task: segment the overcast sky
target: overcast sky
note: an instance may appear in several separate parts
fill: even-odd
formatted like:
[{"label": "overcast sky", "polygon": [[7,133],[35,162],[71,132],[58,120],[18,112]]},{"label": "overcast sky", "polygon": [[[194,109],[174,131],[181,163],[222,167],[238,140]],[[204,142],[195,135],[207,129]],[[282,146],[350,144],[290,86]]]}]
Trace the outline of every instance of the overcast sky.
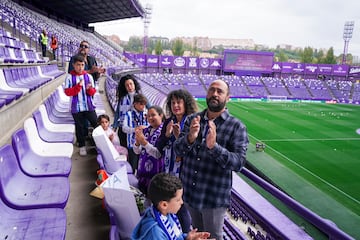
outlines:
[{"label": "overcast sky", "polygon": [[[352,38],[349,44],[348,52],[360,57],[360,0],[303,0],[299,1],[289,0],[225,0],[221,1],[209,0],[140,0],[143,6],[149,3],[152,7],[151,22],[149,28],[149,36],[159,36],[171,38],[178,37],[191,37],[196,36],[214,38],[249,39],[253,39],[256,44],[263,44],[273,48],[280,44],[288,44],[299,47],[328,48],[333,47],[336,55],[342,53],[344,45],[343,34],[345,21],[354,21],[355,25]],[[143,36],[144,32],[143,23],[139,17],[133,19],[95,24],[95,30],[102,34],[108,35],[115,34],[119,36],[121,40],[127,40],[132,35]]]}]

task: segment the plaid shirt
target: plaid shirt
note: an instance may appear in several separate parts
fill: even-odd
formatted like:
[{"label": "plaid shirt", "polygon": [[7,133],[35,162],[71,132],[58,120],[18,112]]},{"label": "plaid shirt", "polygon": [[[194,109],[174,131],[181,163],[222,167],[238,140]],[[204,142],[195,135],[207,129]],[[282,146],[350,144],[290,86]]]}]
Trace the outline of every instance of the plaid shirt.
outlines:
[{"label": "plaid shirt", "polygon": [[[205,135],[206,136],[207,121],[206,110],[202,112],[198,113],[189,116],[179,137],[174,144],[174,150],[177,156],[183,157],[182,167],[180,177],[184,187],[184,201],[193,208],[198,209],[228,207],[230,199],[230,192],[232,185],[232,171],[240,171],[245,164],[247,147],[249,142],[246,127],[243,123],[229,114],[227,110],[214,120],[216,127],[216,146],[211,150],[206,147]],[[200,125],[201,125],[199,134],[196,140],[193,144],[189,144],[187,137],[191,121],[197,115],[201,115]]]}]

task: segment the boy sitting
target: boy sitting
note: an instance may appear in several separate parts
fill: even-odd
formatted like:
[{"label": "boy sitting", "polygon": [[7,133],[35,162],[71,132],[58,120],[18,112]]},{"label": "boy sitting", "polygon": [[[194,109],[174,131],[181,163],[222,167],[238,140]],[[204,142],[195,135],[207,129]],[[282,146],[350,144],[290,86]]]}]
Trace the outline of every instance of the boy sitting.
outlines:
[{"label": "boy sitting", "polygon": [[167,173],[159,173],[152,178],[148,190],[148,198],[151,200],[152,204],[145,212],[142,218],[135,228],[132,235],[132,239],[137,240],[184,240],[182,239],[191,240],[209,239],[210,233],[206,232],[197,232],[197,229],[192,230],[187,234],[183,234],[178,218],[176,217],[176,213],[180,208],[183,203],[182,197],[183,189],[180,179]]}]

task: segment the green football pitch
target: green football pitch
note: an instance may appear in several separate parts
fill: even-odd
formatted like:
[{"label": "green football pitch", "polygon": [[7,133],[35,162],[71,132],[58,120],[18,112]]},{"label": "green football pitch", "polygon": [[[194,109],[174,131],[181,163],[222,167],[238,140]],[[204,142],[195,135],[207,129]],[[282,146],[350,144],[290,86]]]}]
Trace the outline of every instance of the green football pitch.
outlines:
[{"label": "green football pitch", "polygon": [[[322,217],[329,219],[334,222],[343,230],[357,239],[360,239],[360,106],[353,105],[295,102],[252,102],[231,100],[227,105],[231,114],[241,120],[247,126],[250,142],[247,156],[247,160],[273,182],[296,200]],[[265,152],[257,152],[254,147],[256,142],[262,142],[266,144]],[[207,104],[202,100],[198,100],[199,108],[204,108]]]}]

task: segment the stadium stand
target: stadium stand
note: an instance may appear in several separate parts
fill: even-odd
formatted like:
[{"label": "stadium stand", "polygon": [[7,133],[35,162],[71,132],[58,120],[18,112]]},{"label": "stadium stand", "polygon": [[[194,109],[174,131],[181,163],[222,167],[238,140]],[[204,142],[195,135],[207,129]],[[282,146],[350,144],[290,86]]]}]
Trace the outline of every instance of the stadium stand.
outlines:
[{"label": "stadium stand", "polygon": [[[74,126],[72,118],[68,111],[69,99],[63,94],[62,85],[67,62],[81,40],[86,39],[91,43],[91,50],[100,63],[107,67],[107,74],[101,78],[97,88],[98,92],[94,97],[98,114],[111,112],[116,106],[117,77],[130,71],[136,71],[135,76],[142,86],[142,90],[152,104],[163,106],[168,92],[180,88],[187,88],[196,98],[205,98],[208,84],[216,78],[221,78],[228,82],[232,92],[232,97],[255,98],[265,98],[270,95],[284,96],[290,99],[312,99],[329,100],[336,99],[342,102],[360,102],[360,82],[351,83],[344,80],[329,80],[249,76],[197,74],[139,73],[139,68],[130,61],[123,61],[123,56],[120,52],[98,35],[49,18],[8,0],[0,2],[0,11],[2,27],[0,31],[0,101],[1,125],[5,126],[0,131],[1,138],[0,157],[0,215],[5,221],[0,222],[0,239],[107,239],[122,239],[118,234],[124,226],[123,221],[118,221],[114,218],[126,219],[127,215],[111,210],[98,199],[89,199],[88,193],[94,185],[96,169],[103,168],[110,174],[117,170],[106,168],[106,162],[115,160],[108,155],[109,149],[101,149],[97,145],[93,148],[96,153],[83,159],[77,153],[74,144]],[[231,203],[224,227],[224,239],[313,239],[309,235],[234,173]],[[291,207],[302,217],[316,226],[332,239],[353,239],[332,224],[316,215],[245,168],[240,172]],[[60,57],[58,62],[50,62],[48,58],[42,58],[38,52],[37,35],[43,29],[47,29],[49,33],[56,33],[63,44],[59,46]],[[126,161],[115,168],[126,165],[126,173],[129,184],[136,187],[137,181]],[[131,8],[125,7],[123,16],[141,16],[141,12],[133,13],[139,7],[137,1],[131,1],[136,5]],[[76,235],[81,229],[85,229],[80,237]],[[138,208],[130,208],[130,212],[138,212]],[[47,1],[47,8],[55,1]],[[15,224],[19,231],[12,231]]]}]

